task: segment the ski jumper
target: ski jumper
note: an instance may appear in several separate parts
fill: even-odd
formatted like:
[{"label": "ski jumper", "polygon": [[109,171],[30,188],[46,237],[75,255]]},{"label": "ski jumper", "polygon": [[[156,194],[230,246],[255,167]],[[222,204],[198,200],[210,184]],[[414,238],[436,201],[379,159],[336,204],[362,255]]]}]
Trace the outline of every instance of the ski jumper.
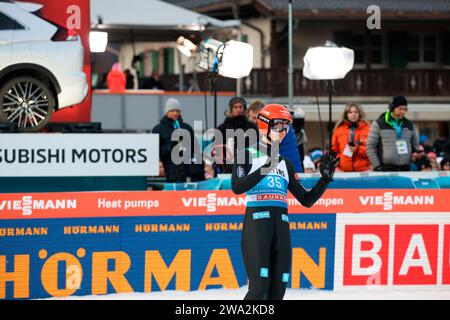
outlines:
[{"label": "ski jumper", "polygon": [[308,192],[296,178],[296,171],[294,167],[287,159],[279,157],[278,165],[267,175],[262,174],[263,166],[267,168],[268,154],[270,154],[270,145],[259,144],[259,150],[254,147],[246,148],[241,155],[241,162],[238,156],[232,170],[232,189],[237,195],[246,192],[247,206],[244,219],[241,243],[243,257],[249,283],[249,289],[244,300],[283,299],[290,276],[291,264],[291,248],[287,196],[288,189],[303,206],[310,207],[320,198],[325,191],[329,182],[320,178],[316,185]]}]

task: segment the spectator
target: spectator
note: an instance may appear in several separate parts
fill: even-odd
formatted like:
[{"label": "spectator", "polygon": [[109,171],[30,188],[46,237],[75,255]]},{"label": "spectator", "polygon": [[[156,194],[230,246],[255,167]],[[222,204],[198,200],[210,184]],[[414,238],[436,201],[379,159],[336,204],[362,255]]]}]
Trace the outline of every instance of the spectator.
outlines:
[{"label": "spectator", "polygon": [[419,170],[420,171],[433,171],[432,164],[429,162],[422,164]]},{"label": "spectator", "polygon": [[444,153],[444,149],[447,141],[445,137],[443,136],[439,136],[438,139],[435,140],[433,144],[433,149],[437,156],[439,157],[443,157]]},{"label": "spectator", "polygon": [[[162,161],[167,182],[187,182],[187,177],[191,177],[191,181],[197,181],[204,180],[204,170],[203,165],[197,164],[193,164],[194,158],[194,144],[197,143],[192,127],[188,124],[184,122],[181,116],[181,106],[179,100],[170,97],[165,104],[165,116],[161,119],[160,123],[153,128],[152,133],[159,134],[160,148],[160,160]],[[172,141],[172,133],[177,129],[185,129],[189,131],[191,143],[189,147],[192,155],[190,164],[181,164],[177,165],[173,163],[171,156],[173,148],[179,144]]]},{"label": "spectator", "polygon": [[412,164],[413,164],[412,168],[416,170],[413,171],[422,171],[424,167],[425,168],[431,167],[431,163],[428,157],[425,153],[424,147],[421,145],[419,145],[417,152],[412,155]]},{"label": "spectator", "polygon": [[323,155],[323,152],[319,149],[315,149],[315,150],[311,152],[309,156],[314,164],[316,168],[316,171],[319,167],[320,161]]},{"label": "spectator", "polygon": [[214,167],[210,164],[206,163],[205,166],[204,173],[205,171],[205,178],[206,180],[213,179],[215,175]]},{"label": "spectator", "polygon": [[304,147],[307,141],[307,138],[305,130],[305,112],[298,106],[294,108],[293,113],[293,121],[292,125],[297,139],[297,147],[301,161],[304,161],[305,155],[305,151]]},{"label": "spectator", "polygon": [[440,162],[440,167],[442,171],[450,171],[450,158],[448,157],[444,157]]},{"label": "spectator", "polygon": [[291,125],[285,137],[282,141],[280,145],[280,149],[279,151],[280,155],[290,160],[294,167],[297,173],[303,173],[303,167],[299,152],[297,146],[297,139],[295,134],[294,129]]},{"label": "spectator", "polygon": [[315,173],[316,171],[316,167],[314,163],[310,157],[306,155],[303,161],[304,173]]},{"label": "spectator", "polygon": [[341,120],[336,124],[332,138],[332,149],[337,152],[340,159],[339,168],[341,171],[348,172],[355,172],[368,171],[370,168],[370,162],[366,153],[366,144],[370,128],[370,123],[365,120],[365,116],[361,107],[355,103],[351,103],[346,106]]},{"label": "spectator", "polygon": [[445,157],[449,158],[450,156],[450,137],[449,140],[448,138],[443,146],[442,152],[442,156]]},{"label": "spectator", "polygon": [[112,93],[122,93],[125,91],[126,85],[126,78],[125,74],[121,69],[121,67],[119,63],[114,63],[114,64],[111,69],[107,76],[107,86],[111,94]]},{"label": "spectator", "polygon": [[159,161],[159,177],[164,177],[165,175],[164,169],[164,165],[163,165],[162,161]]},{"label": "spectator", "polygon": [[440,170],[437,159],[437,155],[433,152],[431,152],[427,154],[427,155],[431,164],[432,168],[434,171],[438,171]]},{"label": "spectator", "polygon": [[[246,100],[240,97],[233,97],[229,103],[229,109],[226,113],[226,117],[224,121],[217,129],[221,132],[223,139],[222,141],[215,141],[215,150],[216,158],[220,158],[221,163],[216,164],[216,173],[230,173],[232,172],[234,156],[237,150],[237,146],[234,140],[226,141],[226,131],[229,130],[234,130],[242,129],[244,132],[250,129],[256,130],[254,132],[257,137],[258,130],[256,125],[248,120],[245,114],[247,106]],[[227,158],[229,163],[227,165]]]},{"label": "spectator", "polygon": [[97,85],[96,89],[108,89],[107,80],[108,74],[110,72],[105,73],[102,73],[101,77],[99,74],[97,81]]},{"label": "spectator", "polygon": [[403,96],[398,96],[393,99],[389,106],[389,110],[381,115],[378,119],[373,122],[369,135],[367,143],[367,154],[375,171],[411,171],[410,166],[412,155],[419,147],[419,143],[416,133],[414,124],[404,116],[408,110],[407,105],[407,99]]},{"label": "spectator", "polygon": [[247,110],[246,111],[246,115],[248,120],[256,125],[257,123],[257,118],[259,111],[266,105],[260,100],[254,100],[249,106]]},{"label": "spectator", "polygon": [[429,141],[428,136],[427,136],[423,134],[419,136],[419,143],[424,147],[424,151],[426,155],[427,154],[433,151],[433,147],[431,145]]},{"label": "spectator", "polygon": [[165,90],[165,86],[163,84],[160,80],[160,77],[159,72],[155,71],[153,71],[150,77],[146,78],[143,79],[142,82],[141,88],[144,89],[154,89]]},{"label": "spectator", "polygon": [[126,89],[134,89],[134,77],[129,68],[125,70],[126,80]]},{"label": "spectator", "polygon": [[[285,137],[281,142],[279,151],[280,155],[290,160],[293,165],[297,173],[303,172],[303,168],[302,163],[297,147],[297,139],[294,130],[295,129],[291,126]],[[260,100],[255,100],[249,107],[246,112],[248,120],[253,123],[257,124],[257,117],[260,110],[264,107],[264,103]]]}]

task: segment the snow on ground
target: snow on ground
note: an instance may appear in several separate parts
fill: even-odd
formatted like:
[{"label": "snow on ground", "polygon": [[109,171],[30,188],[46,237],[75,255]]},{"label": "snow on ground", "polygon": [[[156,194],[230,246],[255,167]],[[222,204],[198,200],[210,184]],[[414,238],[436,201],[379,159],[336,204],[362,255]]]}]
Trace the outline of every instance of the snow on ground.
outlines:
[{"label": "snow on ground", "polygon": [[[345,300],[349,299],[354,300],[450,300],[450,288],[440,289],[392,289],[375,288],[371,289],[351,289],[334,291],[330,291],[311,289],[287,289],[285,300]],[[74,296],[63,299],[78,300],[242,300],[247,291],[247,287],[245,286],[235,290],[219,289],[213,289],[202,291],[192,291],[188,292],[176,291],[169,291],[146,293],[112,294],[100,296]],[[61,298],[52,298],[56,300]]]}]

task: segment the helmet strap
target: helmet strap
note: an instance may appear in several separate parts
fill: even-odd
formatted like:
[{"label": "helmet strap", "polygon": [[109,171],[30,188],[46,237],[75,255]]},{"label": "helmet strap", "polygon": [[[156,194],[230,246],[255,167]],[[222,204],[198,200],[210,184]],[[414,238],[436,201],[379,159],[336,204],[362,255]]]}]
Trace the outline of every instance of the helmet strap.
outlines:
[{"label": "helmet strap", "polygon": [[[266,137],[267,141],[270,143],[272,143],[272,141],[269,134],[270,133],[269,131]],[[269,130],[270,132],[270,129]]]},{"label": "helmet strap", "polygon": [[273,124],[273,120],[270,120],[268,126],[267,136],[267,140],[271,143],[272,143],[272,141],[270,137],[270,133],[272,124]]}]

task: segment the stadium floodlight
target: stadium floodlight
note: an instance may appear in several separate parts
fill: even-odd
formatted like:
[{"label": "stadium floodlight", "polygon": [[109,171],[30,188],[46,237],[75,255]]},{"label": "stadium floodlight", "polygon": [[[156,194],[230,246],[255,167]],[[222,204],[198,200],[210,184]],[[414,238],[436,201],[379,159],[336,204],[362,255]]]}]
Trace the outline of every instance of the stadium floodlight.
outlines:
[{"label": "stadium floodlight", "polygon": [[343,79],[348,72],[352,70],[354,62],[354,50],[343,47],[337,47],[334,43],[328,42],[323,46],[309,48],[303,59],[304,61],[303,76],[311,80],[328,80]]},{"label": "stadium floodlight", "polygon": [[219,66],[219,74],[224,77],[232,78],[236,79],[240,79],[249,75],[253,67],[253,46],[247,43],[231,40],[225,44],[221,61],[221,63]]},{"label": "stadium floodlight", "polygon": [[202,69],[214,72],[218,72],[219,75],[229,78],[240,79],[249,75],[253,67],[253,46],[247,43],[231,40],[225,43],[219,41],[211,38],[209,38],[201,43],[201,52],[199,66]]},{"label": "stadium floodlight", "polygon": [[217,88],[216,84],[218,75],[229,78],[240,79],[249,75],[253,67],[253,48],[250,44],[233,40],[224,43],[210,37],[204,40],[200,45],[200,59],[198,67],[211,73],[211,88],[214,95],[214,127],[217,128]]},{"label": "stadium floodlight", "polygon": [[108,42],[108,34],[107,32],[95,31],[91,31],[89,35],[89,43],[91,52],[97,53],[101,53],[106,51],[106,49]]},{"label": "stadium floodlight", "polygon": [[326,80],[329,98],[329,116],[328,127],[330,148],[331,150],[332,133],[333,129],[332,116],[332,106],[333,80],[344,78],[348,72],[352,70],[354,63],[354,50],[343,47],[339,47],[330,41],[327,41],[324,46],[321,46],[309,48],[303,59],[304,61],[303,76],[311,80]]},{"label": "stadium floodlight", "polygon": [[188,39],[182,36],[180,36],[177,40],[177,46],[178,50],[186,56],[190,58],[197,49],[197,46]]},{"label": "stadium floodlight", "polygon": [[223,42],[216,40],[212,38],[208,38],[200,43],[200,55],[199,68],[208,71],[217,72],[219,63],[218,54],[219,50],[224,46]]}]

